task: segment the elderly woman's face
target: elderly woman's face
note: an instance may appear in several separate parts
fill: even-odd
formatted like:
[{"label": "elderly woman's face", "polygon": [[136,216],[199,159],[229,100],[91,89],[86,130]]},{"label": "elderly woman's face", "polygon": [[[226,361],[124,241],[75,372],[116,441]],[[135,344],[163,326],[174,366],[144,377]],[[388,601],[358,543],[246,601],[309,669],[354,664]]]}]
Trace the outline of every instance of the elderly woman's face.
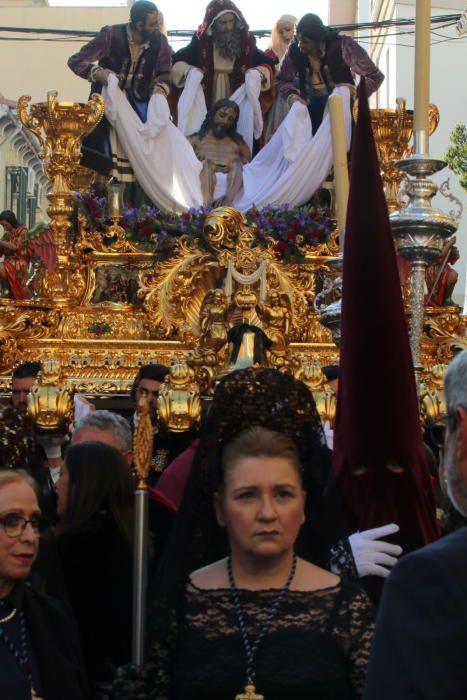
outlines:
[{"label": "elderly woman's face", "polygon": [[[36,496],[32,488],[25,482],[13,482],[0,488],[0,596],[2,591],[7,592],[13,582],[26,578],[36,557],[39,543],[38,520],[40,512]],[[29,522],[32,517],[33,523]]]},{"label": "elderly woman's face", "polygon": [[305,496],[297,469],[290,460],[280,457],[261,457],[246,457],[233,464],[226,474],[223,492],[215,495],[215,506],[219,523],[227,528],[232,554],[256,557],[277,557],[292,551],[297,536],[304,519]]}]

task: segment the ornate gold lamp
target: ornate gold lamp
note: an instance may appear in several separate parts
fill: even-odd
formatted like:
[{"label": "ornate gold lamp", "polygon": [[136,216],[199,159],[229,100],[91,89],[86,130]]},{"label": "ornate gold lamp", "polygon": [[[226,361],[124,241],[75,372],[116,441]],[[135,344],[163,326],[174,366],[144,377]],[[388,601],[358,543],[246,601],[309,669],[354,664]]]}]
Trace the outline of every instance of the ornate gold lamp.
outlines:
[{"label": "ornate gold lamp", "polygon": [[49,91],[46,101],[29,105],[31,98],[25,94],[19,98],[17,107],[19,119],[38,138],[41,145],[40,157],[44,160],[44,171],[53,184],[48,198],[50,202],[47,212],[50,217],[50,228],[53,233],[57,247],[58,265],[44,280],[44,295],[54,303],[62,306],[70,303],[77,295],[84,281],[79,279],[79,275],[74,275],[70,260],[72,252],[70,234],[72,224],[69,218],[73,210],[71,196],[70,183],[79,172],[80,148],[83,137],[90,133],[104,116],[104,100],[100,95],[94,94],[88,103],[58,102],[56,91]]},{"label": "ornate gold lamp", "polygon": [[[372,126],[380,163],[382,179],[389,212],[393,212],[398,208],[400,201],[400,185],[406,176],[397,167],[396,162],[410,155],[412,150],[409,143],[412,138],[413,128],[413,110],[406,110],[406,100],[402,98],[396,98],[396,110],[386,109],[371,109],[371,116]],[[429,136],[433,134],[439,123],[439,111],[436,105],[432,104],[429,107]]]},{"label": "ornate gold lamp", "polygon": [[70,393],[63,385],[63,377],[59,363],[53,356],[42,361],[42,369],[30,392],[28,399],[28,413],[33,420],[38,431],[44,433],[65,433],[70,429],[73,418],[73,403]]},{"label": "ornate gold lamp", "polygon": [[178,359],[172,363],[169,374],[160,389],[157,403],[158,409],[158,422],[162,431],[181,432],[199,427],[201,414],[200,388],[195,379],[195,371],[182,359]]}]

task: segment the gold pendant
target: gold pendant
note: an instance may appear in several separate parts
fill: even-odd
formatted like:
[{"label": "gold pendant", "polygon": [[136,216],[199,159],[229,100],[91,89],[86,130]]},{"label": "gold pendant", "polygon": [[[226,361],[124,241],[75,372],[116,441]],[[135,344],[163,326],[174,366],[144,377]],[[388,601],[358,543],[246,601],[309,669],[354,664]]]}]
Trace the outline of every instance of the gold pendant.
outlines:
[{"label": "gold pendant", "polygon": [[236,695],[235,700],[264,700],[264,696],[256,693],[256,687],[250,683],[245,686],[244,693]]},{"label": "gold pendant", "polygon": [[31,688],[31,700],[42,700],[42,698],[40,698],[40,695],[39,697],[34,689],[35,688]]}]

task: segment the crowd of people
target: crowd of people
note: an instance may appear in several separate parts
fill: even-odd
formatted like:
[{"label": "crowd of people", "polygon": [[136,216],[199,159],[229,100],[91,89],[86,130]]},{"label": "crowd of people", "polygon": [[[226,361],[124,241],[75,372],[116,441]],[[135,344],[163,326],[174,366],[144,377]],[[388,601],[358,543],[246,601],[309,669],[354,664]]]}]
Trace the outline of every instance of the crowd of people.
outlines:
[{"label": "crowd of people", "polygon": [[[0,697],[10,700],[188,700],[230,698],[241,700],[283,700],[289,696],[322,700],[414,700],[464,700],[467,681],[464,649],[467,608],[464,601],[467,500],[467,349],[454,357],[445,377],[446,416],[434,442],[430,477],[426,468],[417,412],[412,417],[415,464],[387,451],[380,462],[363,458],[335,469],[344,438],[342,423],[323,425],[313,395],[304,383],[283,372],[258,365],[230,371],[217,383],[197,434],[165,434],[158,425],[158,395],[170,369],[155,362],[139,368],[129,395],[135,409],[142,396],[147,400],[153,432],[153,453],[148,479],[148,571],[145,625],[147,632],[145,664],[132,666],[134,532],[138,523],[135,488],[133,433],[138,416],[97,409],[81,395],[76,397],[73,429],[40,431],[28,414],[32,390],[41,373],[40,362],[24,362],[13,370],[10,394],[0,412]],[[71,69],[100,88],[115,74],[134,110],[144,119],[151,94],[170,99],[175,119],[177,94],[192,67],[200,68],[207,106],[223,101],[217,118],[195,144],[238,115],[228,99],[250,69],[258,72],[263,113],[271,109],[275,80],[279,89],[276,117],[298,100],[308,107],[314,130],[319,128],[331,86],[354,83],[354,74],[365,75],[370,89],[376,89],[384,77],[355,42],[328,29],[316,15],[281,17],[268,52],[259,52],[242,14],[230,0],[212,0],[204,20],[189,46],[172,56],[154,3],[139,0],[133,5],[129,24],[109,26],[69,60]],[[123,179],[132,179],[114,131],[105,121],[87,144],[86,154],[97,168],[119,167]],[[0,218],[8,233],[2,279],[10,278],[24,234],[4,211]],[[334,365],[322,370],[340,405],[349,398],[348,377]],[[458,522],[444,520],[441,538],[435,528],[433,480],[441,508],[448,501],[458,514]],[[433,543],[421,548],[423,525],[428,522]],[[387,514],[405,512],[402,522],[387,522]],[[352,531],[352,523],[367,523],[368,530]],[[381,512],[372,507],[376,484]],[[410,517],[422,507],[427,518]],[[350,357],[341,353],[341,370]],[[351,509],[343,496],[351,490]]]},{"label": "crowd of people", "polygon": [[[45,700],[226,697],[283,699],[292,691],[296,697],[339,698],[462,698],[466,682],[462,644],[466,614],[463,596],[466,528],[462,528],[398,560],[402,548],[385,538],[397,532],[397,523],[362,533],[349,533],[323,429],[311,392],[299,381],[274,369],[254,367],[232,372],[218,384],[198,438],[191,444],[157,432],[157,394],[168,370],[158,363],[141,367],[130,393],[135,400],[143,394],[149,399],[154,429],[154,456],[150,480],[150,524],[147,662],[142,668],[131,667],[134,499],[132,426],[135,420],[85,403],[70,435],[38,435],[28,416],[28,396],[41,364],[27,361],[14,370],[10,402],[2,409],[0,428],[0,692],[10,700],[37,697]],[[467,517],[467,354],[465,350],[454,359],[445,378],[447,411],[442,478],[453,506]],[[375,628],[377,602],[368,583],[378,575],[384,580],[395,566],[385,585]],[[171,444],[171,464],[161,466],[156,457],[161,445]],[[335,366],[324,369],[331,382],[336,375]]]},{"label": "crowd of people", "polygon": [[[115,76],[130,105],[144,124],[148,118],[148,105],[152,95],[159,95],[168,101],[173,120],[187,137],[195,137],[195,154],[213,172],[232,172],[237,184],[229,189],[227,196],[230,203],[241,188],[241,168],[272,136],[294,102],[299,101],[308,107],[314,133],[321,123],[328,97],[336,87],[346,85],[354,94],[355,76],[367,76],[369,93],[378,89],[384,77],[365,51],[349,36],[341,35],[327,27],[316,14],[307,14],[299,22],[292,14],[280,17],[272,30],[270,47],[265,51],[260,50],[244,16],[233,0],[210,0],[204,18],[188,45],[174,52],[161,29],[160,12],[153,2],[139,0],[132,5],[129,24],[104,26],[95,38],[70,57],[68,65],[75,74],[91,82],[91,93],[100,93],[108,87],[111,75]],[[126,138],[104,118],[83,144],[83,163],[105,175],[111,175],[128,184],[135,180],[131,164],[137,157],[137,150],[130,137]],[[207,113],[233,99],[243,115],[243,107],[257,88],[258,95],[254,112],[254,141],[245,143],[243,138],[248,130],[244,125],[240,135],[238,124],[247,121],[246,115],[239,121],[239,114],[227,125],[219,124],[208,147],[205,142],[209,137],[203,124]],[[216,201],[213,185],[207,197],[208,174],[203,172],[201,178],[204,203]],[[134,199],[136,190],[133,185],[130,189]],[[134,157],[126,150],[134,148]]]}]

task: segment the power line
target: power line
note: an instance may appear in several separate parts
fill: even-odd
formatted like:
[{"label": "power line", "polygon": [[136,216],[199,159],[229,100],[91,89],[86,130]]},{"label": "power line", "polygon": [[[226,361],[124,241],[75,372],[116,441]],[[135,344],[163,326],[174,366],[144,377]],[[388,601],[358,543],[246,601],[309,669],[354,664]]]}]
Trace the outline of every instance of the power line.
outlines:
[{"label": "power line", "polygon": [[[38,39],[26,37],[0,37],[0,40],[33,41],[59,41],[68,40],[73,41],[90,39],[98,35],[98,31],[64,29],[48,28],[14,27],[0,26],[0,32],[27,34],[33,34],[39,37],[47,35],[51,38],[42,38]],[[370,22],[329,26],[336,31],[360,32],[366,30],[373,30],[391,28],[415,27],[415,18],[400,18],[398,19],[390,19],[377,22]],[[431,16],[431,26],[441,24],[442,28],[454,25],[459,21],[462,16],[459,12],[454,14]],[[195,32],[191,30],[168,30],[168,37],[174,39],[190,39]],[[268,38],[271,34],[271,30],[258,29],[250,31],[256,38]],[[397,34],[414,33],[410,32],[395,32]]]}]

